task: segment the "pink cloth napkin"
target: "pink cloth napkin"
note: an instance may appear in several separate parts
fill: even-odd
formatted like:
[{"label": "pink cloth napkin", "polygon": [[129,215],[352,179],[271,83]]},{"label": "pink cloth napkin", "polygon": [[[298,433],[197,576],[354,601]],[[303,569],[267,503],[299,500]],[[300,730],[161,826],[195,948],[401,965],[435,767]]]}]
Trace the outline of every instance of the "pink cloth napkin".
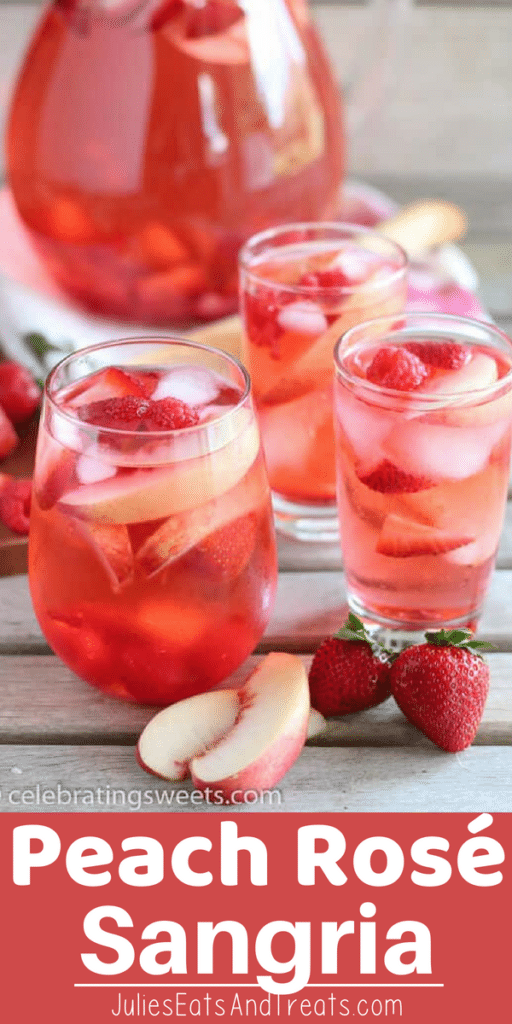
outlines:
[{"label": "pink cloth napkin", "polygon": [[[408,312],[441,312],[483,320],[488,320],[488,316],[475,295],[455,282],[442,279],[427,268],[413,267],[410,275],[407,308]],[[398,207],[386,196],[358,181],[347,185],[340,214],[342,220],[374,228],[380,222],[395,213]]]}]

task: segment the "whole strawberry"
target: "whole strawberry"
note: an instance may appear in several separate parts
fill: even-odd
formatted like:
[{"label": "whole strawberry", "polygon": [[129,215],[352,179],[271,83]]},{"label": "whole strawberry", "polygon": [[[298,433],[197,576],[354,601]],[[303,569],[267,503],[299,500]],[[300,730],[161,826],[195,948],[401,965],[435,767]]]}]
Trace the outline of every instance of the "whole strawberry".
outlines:
[{"label": "whole strawberry", "polygon": [[470,745],[474,738],[483,714],[489,688],[490,669],[477,651],[492,646],[484,642],[470,640],[471,633],[465,630],[442,631],[426,634],[427,643],[406,649],[398,657],[391,668],[391,690],[404,715],[441,749],[451,752],[461,751]]},{"label": "whole strawberry", "polygon": [[390,695],[390,665],[385,651],[372,642],[359,619],[351,613],[344,627],[336,634],[322,643],[314,656],[309,675],[311,705],[325,716],[342,715],[359,711],[379,704]]}]

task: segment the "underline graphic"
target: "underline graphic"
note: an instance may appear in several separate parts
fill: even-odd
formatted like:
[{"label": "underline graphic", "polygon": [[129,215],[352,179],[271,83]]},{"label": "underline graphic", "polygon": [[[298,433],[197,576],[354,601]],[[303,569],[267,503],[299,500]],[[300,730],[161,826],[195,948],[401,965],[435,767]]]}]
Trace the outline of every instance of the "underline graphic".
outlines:
[{"label": "underline graphic", "polygon": [[[200,988],[260,988],[259,983],[147,983],[143,982],[137,983],[121,983],[74,983],[73,987],[84,988]],[[438,988],[444,988],[444,983],[317,983],[309,983],[302,988]]]}]

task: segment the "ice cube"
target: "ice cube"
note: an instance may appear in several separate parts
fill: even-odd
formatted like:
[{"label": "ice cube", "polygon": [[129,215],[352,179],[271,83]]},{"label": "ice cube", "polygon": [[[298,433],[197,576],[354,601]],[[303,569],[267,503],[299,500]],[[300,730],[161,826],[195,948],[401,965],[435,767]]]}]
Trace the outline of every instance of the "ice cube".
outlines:
[{"label": "ice cube", "polygon": [[271,479],[274,474],[281,476],[291,473],[295,477],[300,474],[306,474],[311,466],[318,468],[318,451],[323,450],[319,438],[320,432],[325,433],[326,448],[331,440],[332,428],[332,399],[329,392],[314,391],[284,404],[261,409],[260,414],[267,468]]},{"label": "ice cube", "polygon": [[426,476],[432,479],[447,479],[458,480],[465,479],[483,470],[504,426],[500,423],[484,428],[457,428],[438,424],[405,422],[395,428],[389,436],[384,446],[387,456],[400,468],[415,475]]},{"label": "ice cube", "polygon": [[315,303],[311,301],[306,300],[295,302],[284,307],[280,312],[277,319],[281,329],[300,333],[316,335],[325,331],[328,325],[327,320],[321,308]]},{"label": "ice cube", "polygon": [[355,401],[344,389],[337,394],[336,405],[337,414],[343,429],[360,463],[360,469],[364,466],[369,470],[375,465],[384,460],[383,442],[394,426],[395,418],[391,412],[387,414],[360,402]]},{"label": "ice cube", "polygon": [[487,532],[471,543],[465,546],[450,552],[446,555],[447,560],[453,564],[464,566],[479,566],[495,555],[498,546],[499,536],[492,530]]},{"label": "ice cube", "polygon": [[116,467],[96,458],[84,454],[78,458],[76,465],[76,474],[78,479],[81,484],[91,484],[106,480],[116,475]]},{"label": "ice cube", "polygon": [[381,262],[381,257],[374,253],[361,247],[362,248],[348,248],[340,251],[329,265],[329,269],[340,269],[347,278],[347,287],[352,283],[357,284],[366,280],[370,274],[378,267]]},{"label": "ice cube", "polygon": [[179,366],[162,376],[152,396],[153,401],[165,398],[175,398],[193,407],[207,405],[215,402],[225,381],[212,371],[197,366]]},{"label": "ice cube", "polygon": [[75,451],[80,451],[83,446],[83,434],[81,434],[80,427],[69,418],[53,409],[51,416],[50,425],[50,432],[63,448]]}]

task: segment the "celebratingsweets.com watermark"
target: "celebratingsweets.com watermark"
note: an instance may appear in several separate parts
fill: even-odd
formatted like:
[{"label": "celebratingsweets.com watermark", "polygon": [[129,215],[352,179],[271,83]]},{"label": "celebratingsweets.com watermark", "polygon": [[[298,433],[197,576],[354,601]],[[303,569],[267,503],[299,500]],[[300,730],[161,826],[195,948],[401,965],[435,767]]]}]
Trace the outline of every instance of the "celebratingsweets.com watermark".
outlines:
[{"label": "celebratingsweets.com watermark", "polygon": [[[108,784],[89,788],[78,788],[58,783],[56,788],[39,784],[30,787],[4,788],[0,790],[0,803],[14,808],[54,807],[74,809],[92,807],[133,810],[167,808],[225,806],[227,802],[222,791],[207,786],[204,791],[196,790],[168,788],[156,789],[122,789]],[[279,790],[235,790],[231,796],[230,805],[254,805],[270,807],[281,806],[283,796]]]}]

